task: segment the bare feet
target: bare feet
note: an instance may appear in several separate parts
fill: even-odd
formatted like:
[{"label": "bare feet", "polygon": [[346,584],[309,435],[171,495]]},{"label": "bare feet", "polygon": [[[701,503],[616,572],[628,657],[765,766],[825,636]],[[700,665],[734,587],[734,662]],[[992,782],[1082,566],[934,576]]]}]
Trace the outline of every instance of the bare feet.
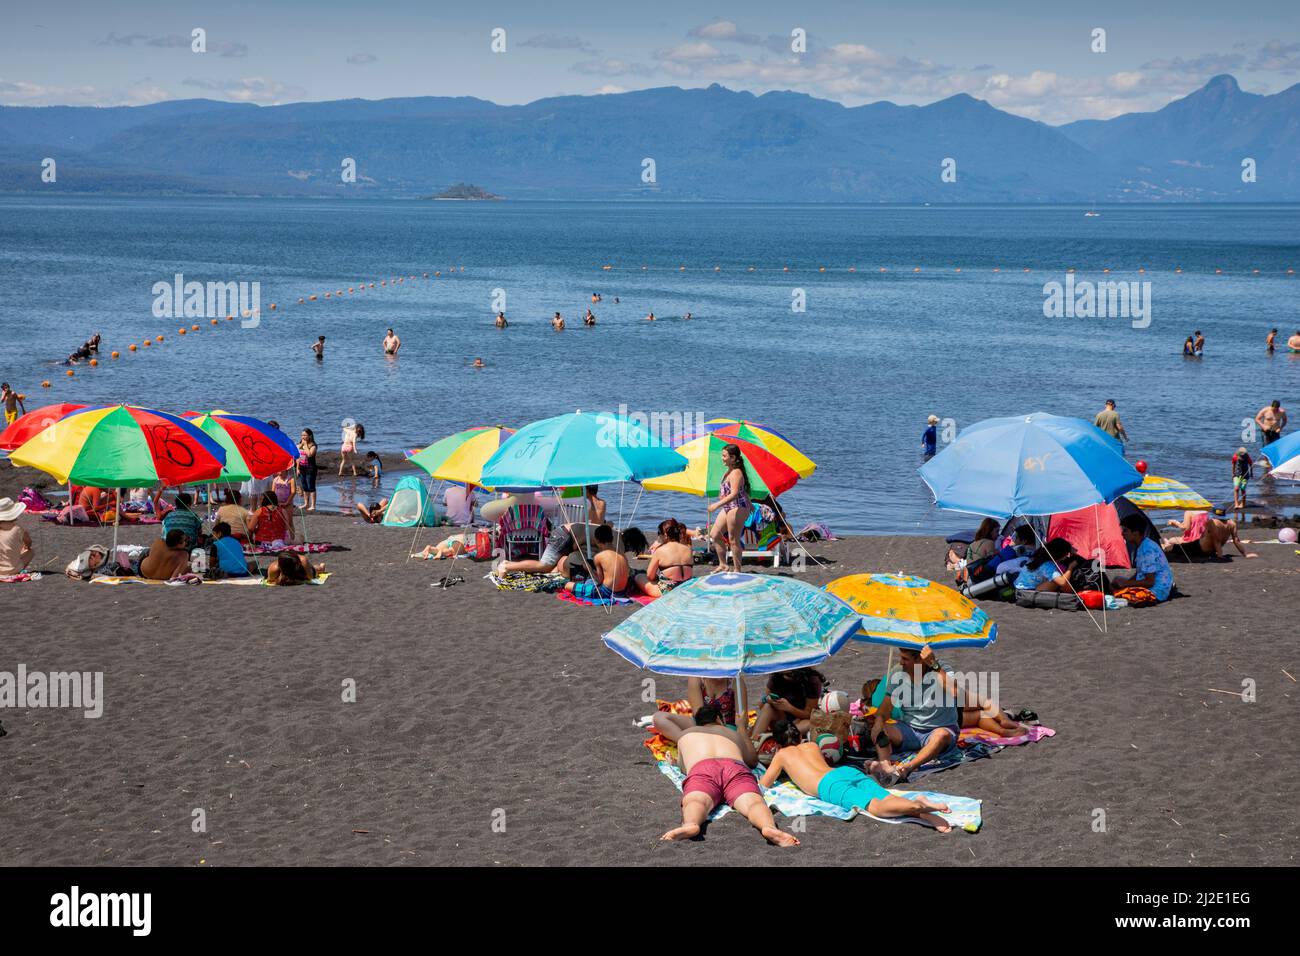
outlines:
[{"label": "bare feet", "polygon": [[701,828],[698,824],[686,824],[666,832],[660,838],[661,841],[671,841],[688,840],[696,837],[700,834]]},{"label": "bare feet", "polygon": [[931,813],[922,813],[917,816],[918,820],[930,825],[940,833],[948,833],[952,831],[952,826],[942,818]]},{"label": "bare feet", "polygon": [[768,842],[774,845],[782,847],[789,847],[799,845],[799,840],[791,834],[782,831],[775,827],[765,827],[760,832]]},{"label": "bare feet", "polygon": [[918,795],[914,798],[914,802],[925,809],[942,812],[948,812],[949,806],[945,804],[935,802],[922,795]]}]

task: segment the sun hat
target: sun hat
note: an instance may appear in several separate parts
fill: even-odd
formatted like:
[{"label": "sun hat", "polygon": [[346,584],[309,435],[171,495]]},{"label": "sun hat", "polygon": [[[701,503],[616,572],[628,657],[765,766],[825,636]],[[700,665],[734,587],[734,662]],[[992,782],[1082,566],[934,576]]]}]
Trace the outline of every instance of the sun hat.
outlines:
[{"label": "sun hat", "polygon": [[25,503],[19,502],[15,502],[9,497],[0,498],[0,521],[13,521],[26,511],[27,507]]},{"label": "sun hat", "polygon": [[928,424],[937,424],[940,420],[938,416],[931,414],[927,420]]}]

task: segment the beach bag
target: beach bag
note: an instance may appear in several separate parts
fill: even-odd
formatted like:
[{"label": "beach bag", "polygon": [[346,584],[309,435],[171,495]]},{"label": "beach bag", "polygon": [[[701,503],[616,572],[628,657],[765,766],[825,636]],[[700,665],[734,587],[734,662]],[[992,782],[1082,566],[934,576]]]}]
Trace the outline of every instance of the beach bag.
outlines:
[{"label": "beach bag", "polygon": [[1077,597],[1084,607],[1091,610],[1098,610],[1102,609],[1105,602],[1103,593],[1099,590],[1085,590],[1077,592]]},{"label": "beach bag", "polygon": [[1154,605],[1159,603],[1154,593],[1148,589],[1143,587],[1130,586],[1118,589],[1114,593],[1115,598],[1126,601],[1131,607],[1142,607]]},{"label": "beach bag", "polygon": [[1080,603],[1076,594],[1065,592],[1045,592],[1023,589],[1016,589],[1015,598],[1017,605],[1022,607],[1067,610],[1074,611],[1079,609]]},{"label": "beach bag", "polygon": [[477,529],[475,533],[474,546],[474,557],[479,560],[485,560],[493,556],[492,535],[491,529]]},{"label": "beach bag", "polygon": [[52,504],[37,491],[29,487],[24,487],[18,498],[18,502],[25,505],[29,513],[42,513],[53,508]]}]

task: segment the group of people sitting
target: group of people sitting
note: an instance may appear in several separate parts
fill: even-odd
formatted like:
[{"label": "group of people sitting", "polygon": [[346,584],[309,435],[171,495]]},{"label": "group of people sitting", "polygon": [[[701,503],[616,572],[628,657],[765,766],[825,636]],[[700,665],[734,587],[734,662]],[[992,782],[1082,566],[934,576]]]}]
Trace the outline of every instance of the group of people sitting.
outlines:
[{"label": "group of people sitting", "polygon": [[[952,827],[939,815],[950,808],[921,796],[902,797],[886,789],[906,781],[913,771],[956,748],[962,728],[977,727],[1006,738],[1029,732],[1023,721],[1037,718],[1028,711],[1010,717],[989,700],[974,699],[955,681],[952,668],[927,647],[921,650],[899,649],[900,666],[864,685],[862,701],[863,729],[858,742],[860,760],[831,766],[823,742],[813,735],[812,721],[827,684],[822,674],[810,667],[771,675],[752,727],[737,716],[747,714],[742,682],[740,701],[729,679],[689,678],[687,692],[691,715],[660,712],[653,717],[654,730],[677,745],[679,765],[686,775],[681,798],[682,824],[666,832],[661,839],[676,840],[695,838],[713,809],[724,802],[740,813],[773,845],[794,846],[798,839],[778,828],[761,792],[786,777],[805,793],[842,808],[862,810],[876,817],[915,817],[946,833]],[[753,772],[763,760],[760,751],[770,757],[761,778]]]}]

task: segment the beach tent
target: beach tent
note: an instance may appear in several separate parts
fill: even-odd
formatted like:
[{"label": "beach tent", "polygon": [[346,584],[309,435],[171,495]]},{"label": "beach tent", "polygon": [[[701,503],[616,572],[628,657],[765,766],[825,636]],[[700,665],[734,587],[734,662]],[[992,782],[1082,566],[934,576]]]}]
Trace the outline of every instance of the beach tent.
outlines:
[{"label": "beach tent", "polygon": [[415,476],[406,476],[398,482],[382,520],[382,525],[396,527],[428,527],[437,524],[435,504],[423,483]]},{"label": "beach tent", "polygon": [[1138,514],[1144,521],[1146,535],[1156,541],[1160,540],[1158,532],[1144,513],[1121,495],[1113,504],[1089,506],[1078,510],[1054,515],[1049,520],[1046,541],[1058,536],[1069,541],[1078,553],[1092,559],[1098,547],[1103,549],[1107,567],[1132,568],[1132,562],[1120,529],[1120,521],[1131,514]]}]

